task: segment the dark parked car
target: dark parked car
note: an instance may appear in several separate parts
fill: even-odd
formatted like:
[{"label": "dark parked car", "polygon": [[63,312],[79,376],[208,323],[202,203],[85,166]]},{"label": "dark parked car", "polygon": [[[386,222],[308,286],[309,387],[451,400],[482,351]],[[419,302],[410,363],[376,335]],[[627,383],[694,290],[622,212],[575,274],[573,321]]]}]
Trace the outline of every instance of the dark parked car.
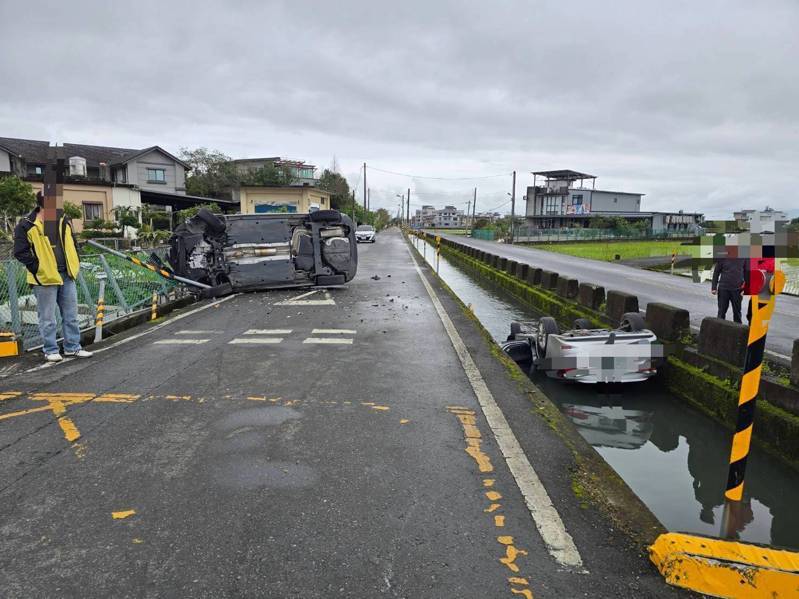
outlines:
[{"label": "dark parked car", "polygon": [[176,228],[170,239],[169,263],[175,274],[213,286],[217,294],[233,291],[253,290],[316,285],[338,285],[350,281],[357,272],[357,249],[354,226],[349,217],[334,210],[315,211],[309,214],[217,215],[203,208],[197,215]]}]

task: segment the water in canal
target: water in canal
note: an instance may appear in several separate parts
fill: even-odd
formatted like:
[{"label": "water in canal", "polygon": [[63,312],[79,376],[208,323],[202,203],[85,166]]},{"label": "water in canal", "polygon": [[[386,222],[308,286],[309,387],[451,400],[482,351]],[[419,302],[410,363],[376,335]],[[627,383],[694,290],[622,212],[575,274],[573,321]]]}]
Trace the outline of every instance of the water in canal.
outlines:
[{"label": "water in canal", "polygon": [[[720,530],[731,433],[669,393],[654,380],[641,383],[613,386],[603,386],[571,384],[536,375],[535,382],[574,424],[582,436],[626,482],[668,530],[700,533],[718,537]],[[742,524],[739,539],[799,549],[799,473],[754,447],[748,461]],[[464,303],[472,305],[476,315],[495,340],[502,343],[508,334],[510,321],[535,319],[542,315],[493,286],[473,278],[441,256],[439,264],[439,275]],[[433,247],[415,239],[418,250],[425,250],[427,261],[435,268],[435,256]]]}]

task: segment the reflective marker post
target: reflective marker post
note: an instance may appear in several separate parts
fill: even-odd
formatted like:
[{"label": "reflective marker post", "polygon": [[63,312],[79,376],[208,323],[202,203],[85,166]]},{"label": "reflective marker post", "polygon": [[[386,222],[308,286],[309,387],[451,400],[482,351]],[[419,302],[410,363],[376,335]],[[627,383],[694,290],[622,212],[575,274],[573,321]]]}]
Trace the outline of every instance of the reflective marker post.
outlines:
[{"label": "reflective marker post", "polygon": [[105,272],[98,272],[97,277],[99,288],[98,299],[97,304],[95,325],[95,332],[94,343],[99,343],[102,339],[102,332],[103,326],[105,305],[104,304],[104,296],[106,276]]},{"label": "reflective marker post", "polygon": [[725,505],[721,533],[722,537],[731,538],[742,528],[739,516],[741,512],[740,508],[743,495],[746,465],[751,443],[755,410],[755,403],[761,378],[762,364],[768,326],[775,307],[776,296],[782,291],[785,283],[785,274],[780,270],[770,273],[760,270],[752,271],[752,277],[757,279],[754,284],[754,289],[759,289],[759,293],[752,295],[752,317],[750,323],[744,369],[740,389],[736,426],[730,454],[728,479],[725,494]]},{"label": "reflective marker post", "polygon": [[436,272],[438,275],[439,271],[439,258],[440,254],[441,238],[438,234],[435,238],[436,242]]}]

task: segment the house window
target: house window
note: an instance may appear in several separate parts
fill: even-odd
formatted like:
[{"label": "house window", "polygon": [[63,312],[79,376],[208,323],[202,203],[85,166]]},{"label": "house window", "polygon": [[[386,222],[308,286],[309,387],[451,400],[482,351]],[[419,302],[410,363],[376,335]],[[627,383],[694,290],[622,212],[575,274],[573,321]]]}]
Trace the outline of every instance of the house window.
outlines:
[{"label": "house window", "polygon": [[165,184],[165,169],[147,168],[147,183]]},{"label": "house window", "polygon": [[581,194],[576,194],[572,196],[572,204],[575,205],[582,205],[583,201],[583,195]]},{"label": "house window", "polygon": [[39,166],[36,166],[34,170],[34,174],[37,175],[42,175],[43,173],[43,167]]},{"label": "house window", "polygon": [[103,205],[98,203],[83,203],[84,221],[89,221],[98,219],[102,219]]}]

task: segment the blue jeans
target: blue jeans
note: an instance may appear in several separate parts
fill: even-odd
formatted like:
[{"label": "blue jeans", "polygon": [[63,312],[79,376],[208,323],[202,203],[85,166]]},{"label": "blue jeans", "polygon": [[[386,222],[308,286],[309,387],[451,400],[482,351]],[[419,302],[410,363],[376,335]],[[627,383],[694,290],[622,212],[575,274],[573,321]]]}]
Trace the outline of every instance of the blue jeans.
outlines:
[{"label": "blue jeans", "polygon": [[64,285],[32,285],[33,292],[36,298],[40,333],[43,340],[43,350],[45,355],[58,353],[56,307],[60,309],[61,313],[65,352],[75,352],[81,350],[80,339],[80,329],[77,316],[77,290],[75,281],[63,274]]}]

